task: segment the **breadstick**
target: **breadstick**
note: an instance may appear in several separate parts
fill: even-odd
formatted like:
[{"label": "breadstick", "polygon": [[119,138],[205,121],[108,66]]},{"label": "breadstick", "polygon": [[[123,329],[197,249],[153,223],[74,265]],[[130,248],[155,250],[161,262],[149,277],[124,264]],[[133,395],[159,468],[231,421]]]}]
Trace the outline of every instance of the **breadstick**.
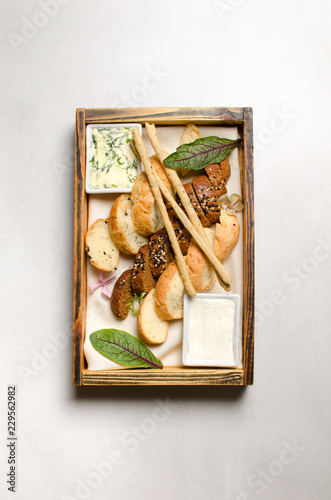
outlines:
[{"label": "breadstick", "polygon": [[[173,205],[172,200],[168,199],[162,188],[162,192],[166,198],[171,204],[181,221],[192,235],[215,269],[218,280],[221,286],[225,289],[229,291],[231,290],[231,278],[226,270],[216,257],[213,249],[204,231],[199,218],[194,209],[183,186],[181,181],[178,176],[177,172],[164,166],[163,161],[168,155],[168,151],[164,150],[160,143],[156,132],[155,125],[145,123],[145,127],[152,146],[159,159],[163,165],[168,176],[173,186],[178,194],[190,220],[191,224],[200,237],[198,240],[193,234],[191,230],[187,224],[187,220],[182,219],[184,213],[175,201],[176,207]],[[204,249],[201,245],[201,239],[204,243]]]},{"label": "breadstick", "polygon": [[176,171],[166,167],[163,163],[164,159],[170,154],[164,149],[159,141],[156,131],[155,125],[146,123],[145,124],[146,131],[151,143],[153,148],[164,168],[173,186],[178,194],[181,201],[186,211],[189,218],[194,226],[206,243],[212,249],[208,239],[205,234],[199,218],[192,205],[185,189]]},{"label": "breadstick", "polygon": [[204,239],[200,235],[191,222],[185,213],[178,204],[166,186],[164,185],[156,172],[154,172],[157,181],[161,191],[165,198],[169,202],[179,218],[185,227],[190,233],[205,255],[209,260],[215,269],[220,278],[220,284],[225,290],[230,291],[232,281],[230,276],[225,268],[217,258],[214,253],[206,243]]},{"label": "breadstick", "polygon": [[[137,128],[133,128],[133,137],[137,151],[144,165],[147,177],[149,182],[155,199],[164,221],[165,225],[176,259],[177,266],[187,292],[191,296],[195,296],[196,294],[195,290],[191,282],[187,265],[181,251],[172,225],[169,218],[168,213],[160,192],[159,183],[162,183],[159,178],[158,182],[155,174],[156,174],[149,159],[146,149],[140,134]],[[172,196],[169,191],[170,198]]]}]

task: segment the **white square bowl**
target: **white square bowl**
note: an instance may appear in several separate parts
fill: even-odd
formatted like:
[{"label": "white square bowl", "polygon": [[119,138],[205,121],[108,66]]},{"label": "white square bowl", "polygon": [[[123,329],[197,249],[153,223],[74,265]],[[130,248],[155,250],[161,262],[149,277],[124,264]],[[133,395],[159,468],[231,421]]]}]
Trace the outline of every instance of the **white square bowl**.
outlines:
[{"label": "white square bowl", "polygon": [[[107,188],[93,189],[89,187],[89,172],[90,152],[92,140],[92,129],[97,128],[112,128],[127,127],[132,129],[137,127],[142,136],[142,125],[138,123],[116,123],[112,124],[106,123],[108,124],[91,124],[86,126],[86,175],[85,188],[87,193],[92,194],[120,193],[132,193],[132,187],[117,187]],[[137,177],[141,172],[141,163],[138,157],[137,160]]]},{"label": "white square bowl", "polygon": [[[187,293],[184,297],[183,335],[182,358],[182,364],[186,366],[223,367],[237,367],[239,363],[240,327],[240,295],[234,294],[217,294],[199,293],[194,297],[190,297]],[[217,359],[210,359],[206,360],[194,358],[188,359],[189,347],[189,334],[190,312],[196,302],[197,301],[206,299],[207,298],[217,303],[221,300],[231,300],[235,302],[235,311],[234,324],[233,341],[234,363],[229,364],[222,362],[222,363]],[[208,317],[207,319],[208,323],[213,321],[213,317]]]}]

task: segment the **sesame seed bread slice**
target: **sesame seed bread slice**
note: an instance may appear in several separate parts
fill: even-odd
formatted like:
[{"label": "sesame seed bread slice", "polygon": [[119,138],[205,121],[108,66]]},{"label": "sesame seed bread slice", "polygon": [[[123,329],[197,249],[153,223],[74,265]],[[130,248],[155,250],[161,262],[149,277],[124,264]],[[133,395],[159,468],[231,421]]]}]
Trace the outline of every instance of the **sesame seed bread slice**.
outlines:
[{"label": "sesame seed bread slice", "polygon": [[112,239],[109,232],[109,223],[108,219],[102,219],[100,218],[93,223],[88,229],[86,236],[86,251],[90,259],[91,264],[98,269],[107,272],[113,271],[119,262],[119,252]]},{"label": "sesame seed bread slice", "polygon": [[132,212],[133,203],[129,194],[121,194],[116,200],[110,212],[109,227],[110,234],[113,241],[119,250],[126,254],[131,254],[136,255],[140,247],[148,243],[148,238],[137,234],[133,225]]},{"label": "sesame seed bread slice", "polygon": [[153,275],[155,279],[158,279],[162,273],[174,259],[174,256],[166,229],[161,229],[150,237],[149,247],[150,253],[150,267]]},{"label": "sesame seed bread slice", "polygon": [[155,288],[153,288],[144,298],[140,307],[137,320],[138,329],[139,335],[142,341],[151,344],[157,345],[163,343],[167,338],[168,334],[169,322],[161,319],[157,313],[155,305]]},{"label": "sesame seed bread slice", "polygon": [[228,214],[223,210],[221,210],[220,223],[216,225],[216,236],[214,246],[214,251],[217,258],[222,262],[229,256],[236,245],[239,238],[240,232],[240,226],[237,218],[235,214]]},{"label": "sesame seed bread slice", "polygon": [[[216,280],[216,275],[213,267],[210,263],[194,240],[192,238],[188,251],[186,259],[187,264],[191,281],[194,288],[197,293],[210,289],[214,284]],[[212,247],[214,244],[216,235],[214,230],[210,228],[205,228],[204,230]]]},{"label": "sesame seed bread slice", "polygon": [[205,215],[211,224],[217,223],[219,221],[220,211],[220,207],[218,199],[215,195],[214,191],[210,182],[206,175],[200,175],[202,176],[195,177],[192,182],[195,193]]},{"label": "sesame seed bread slice", "polygon": [[211,164],[206,167],[205,168],[206,173],[213,188],[216,196],[219,197],[227,193],[226,185],[230,177],[231,173],[231,169],[229,159],[227,156],[220,164]]},{"label": "sesame seed bread slice", "polygon": [[193,184],[191,182],[189,183],[185,183],[183,186],[190,200],[192,205],[198,216],[203,227],[209,227],[212,225],[211,224],[208,219],[205,215],[200,204],[193,188]]},{"label": "sesame seed bread slice", "polygon": [[121,320],[125,319],[128,315],[133,295],[132,292],[132,269],[128,269],[122,273],[116,282],[113,289],[111,297],[111,308],[116,317]]},{"label": "sesame seed bread slice", "polygon": [[180,276],[176,262],[172,262],[162,274],[157,282],[155,289],[155,305],[157,313],[162,320],[168,321],[183,318],[183,301],[185,289],[183,282]]},{"label": "sesame seed bread slice", "polygon": [[150,264],[149,245],[147,244],[140,248],[136,256],[133,268],[132,281],[132,289],[134,294],[139,295],[143,293],[148,293],[155,285],[155,281],[150,268]]},{"label": "sesame seed bread slice", "polygon": [[190,239],[190,235],[175,212],[172,208],[168,211],[169,218],[172,225],[181,251],[183,255],[186,255],[188,250]]}]

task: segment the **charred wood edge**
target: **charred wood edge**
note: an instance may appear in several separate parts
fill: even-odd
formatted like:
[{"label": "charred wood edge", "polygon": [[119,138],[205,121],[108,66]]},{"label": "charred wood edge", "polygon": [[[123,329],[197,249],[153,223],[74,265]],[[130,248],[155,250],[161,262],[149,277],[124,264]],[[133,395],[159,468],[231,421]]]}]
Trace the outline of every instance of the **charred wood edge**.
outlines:
[{"label": "charred wood edge", "polygon": [[254,268],[254,178],[253,155],[253,112],[252,108],[244,108],[244,114],[243,137],[244,141],[243,150],[244,159],[243,178],[243,185],[245,205],[244,214],[244,290],[243,298],[244,300],[243,307],[244,341],[243,349],[244,385],[253,385],[254,365]]},{"label": "charred wood edge", "polygon": [[144,369],[126,370],[97,371],[83,370],[83,385],[128,385],[132,386],[139,385],[237,385],[242,386],[244,378],[244,369],[202,369],[179,367],[166,367],[163,369],[158,369],[148,370]]},{"label": "charred wood edge", "polygon": [[77,109],[76,114],[75,155],[75,177],[74,200],[74,250],[73,281],[73,384],[78,386],[82,384],[82,371],[84,368],[84,359],[83,348],[85,325],[86,293],[86,282],[84,241],[86,229],[86,220],[87,204],[85,190],[85,109]]},{"label": "charred wood edge", "polygon": [[221,108],[213,107],[211,108],[121,108],[99,109],[86,109],[86,123],[102,123],[103,121],[120,122],[133,122],[150,121],[157,125],[163,125],[186,124],[192,121],[196,124],[205,125],[219,123],[221,120],[223,125],[234,125],[243,123],[243,108]]}]

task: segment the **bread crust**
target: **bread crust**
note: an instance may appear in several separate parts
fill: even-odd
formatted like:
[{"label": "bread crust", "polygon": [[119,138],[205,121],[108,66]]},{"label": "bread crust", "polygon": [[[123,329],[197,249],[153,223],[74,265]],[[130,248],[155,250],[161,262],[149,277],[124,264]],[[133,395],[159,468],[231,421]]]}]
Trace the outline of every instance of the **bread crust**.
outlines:
[{"label": "bread crust", "polygon": [[220,219],[220,223],[216,225],[216,236],[214,246],[214,251],[217,258],[222,262],[229,256],[236,245],[238,241],[240,233],[240,227],[239,222],[235,214],[228,214],[222,209]]},{"label": "bread crust", "polygon": [[[216,280],[216,275],[212,265],[210,263],[194,240],[192,238],[188,251],[186,260],[189,270],[190,278],[196,292],[198,293],[210,289],[214,284]],[[215,237],[215,232],[210,228],[205,228],[206,235],[212,246],[214,245]]]},{"label": "bread crust", "polygon": [[132,279],[132,289],[134,294],[140,295],[145,292],[148,293],[155,285],[155,281],[150,268],[150,264],[149,245],[147,244],[140,248],[136,256],[133,268]]},{"label": "bread crust", "polygon": [[[131,198],[133,202],[132,217],[135,230],[139,235],[148,236],[163,228],[164,226],[164,222],[162,218],[147,177],[146,172],[141,172],[134,183],[131,195]],[[172,190],[171,185],[162,165],[156,155],[149,158],[151,160],[152,166],[168,189]]]},{"label": "bread crust", "polygon": [[[181,280],[176,262],[172,262],[162,274],[157,283],[155,289],[155,305],[157,313],[161,319],[167,321],[177,319],[181,319],[183,316],[183,300],[185,289],[182,280]],[[176,309],[172,308],[171,299],[176,299]],[[174,285],[179,285],[174,288]]]},{"label": "bread crust", "polygon": [[110,212],[109,223],[109,229],[111,237],[118,249],[124,253],[134,255],[138,252],[140,247],[148,243],[148,238],[139,235],[135,232],[132,219],[132,207],[133,203],[128,194],[121,194],[115,201]]},{"label": "bread crust", "polygon": [[165,229],[162,229],[152,235],[150,239],[149,245],[150,255],[150,265],[151,271],[155,279],[158,279],[163,272],[174,259],[174,257],[167,232]]},{"label": "bread crust", "polygon": [[220,207],[218,199],[215,195],[214,191],[208,178],[206,175],[202,175],[193,179],[192,183],[196,195],[199,201],[203,211],[205,215],[211,224],[217,223],[219,219],[220,213]]},{"label": "bread crust", "polygon": [[167,339],[168,333],[169,322],[163,320],[158,316],[155,305],[155,288],[153,288],[144,298],[140,307],[137,320],[138,333],[142,341],[154,345],[158,345],[162,343]]},{"label": "bread crust", "polygon": [[192,205],[198,216],[203,227],[209,227],[212,225],[211,224],[208,219],[205,215],[199,202],[194,190],[193,185],[191,182],[183,185],[184,188],[190,200]]},{"label": "bread crust", "polygon": [[171,222],[175,232],[176,237],[178,241],[179,245],[181,251],[184,256],[186,255],[188,250],[190,239],[190,235],[182,223],[173,209],[169,209],[168,212],[169,218]]},{"label": "bread crust", "polygon": [[[91,264],[98,269],[107,272],[111,272],[119,265],[119,252],[109,233],[109,219],[103,219],[99,218],[88,228],[85,239],[86,245],[86,251],[90,259]],[[107,225],[105,232],[107,236],[107,240],[103,238],[101,243],[93,242],[94,237],[99,235],[97,235],[99,228],[103,231],[103,225]],[[109,234],[109,241],[108,239]]]},{"label": "bread crust", "polygon": [[226,185],[228,181],[231,174],[231,169],[229,159],[227,156],[220,164],[211,164],[206,167],[205,170],[216,195],[218,197],[222,196],[227,193]]},{"label": "bread crust", "polygon": [[155,200],[148,181],[146,173],[142,172],[137,178],[134,183],[131,195],[131,200],[133,201],[132,214],[132,218],[135,231],[140,235],[144,236],[148,236],[153,233],[154,228],[152,220],[152,213],[158,211],[157,207],[155,205]]},{"label": "bread crust", "polygon": [[121,320],[125,319],[128,315],[130,308],[132,297],[132,275],[133,269],[130,269],[123,272],[116,282],[112,292],[111,301],[111,308],[116,317]]},{"label": "bread crust", "polygon": [[171,183],[164,169],[164,168],[157,155],[156,154],[152,156],[151,155],[150,159],[153,168],[167,188],[172,192],[173,192],[172,184]]}]

